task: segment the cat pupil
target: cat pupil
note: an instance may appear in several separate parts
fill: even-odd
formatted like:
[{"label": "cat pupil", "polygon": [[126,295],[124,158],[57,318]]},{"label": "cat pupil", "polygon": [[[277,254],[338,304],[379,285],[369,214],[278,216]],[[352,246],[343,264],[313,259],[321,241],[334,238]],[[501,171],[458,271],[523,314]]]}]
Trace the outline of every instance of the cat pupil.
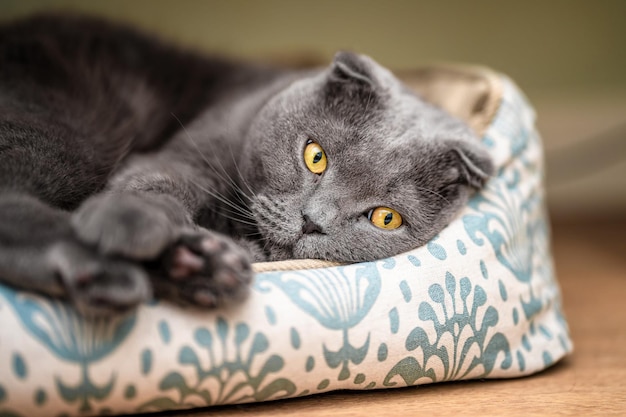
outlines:
[{"label": "cat pupil", "polygon": [[393,215],[392,213],[388,213],[385,217],[384,222],[385,225],[387,225],[392,221]]},{"label": "cat pupil", "polygon": [[314,157],[313,162],[314,164],[319,162],[322,158],[322,153],[321,151],[317,153],[316,153]]}]

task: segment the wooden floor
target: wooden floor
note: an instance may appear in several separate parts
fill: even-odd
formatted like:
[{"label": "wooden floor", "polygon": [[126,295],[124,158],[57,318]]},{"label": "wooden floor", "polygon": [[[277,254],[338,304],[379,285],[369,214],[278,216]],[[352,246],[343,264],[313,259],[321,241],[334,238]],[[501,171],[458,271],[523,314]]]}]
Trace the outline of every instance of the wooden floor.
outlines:
[{"label": "wooden floor", "polygon": [[251,416],[419,416],[432,414],[442,416],[472,416],[495,415],[520,416],[547,415],[626,416],[626,220],[624,221],[557,224],[553,228],[555,262],[563,293],[565,308],[575,346],[575,353],[547,371],[530,377],[511,380],[479,381],[437,384],[418,387],[365,392],[338,392],[297,399],[239,406],[220,407],[185,412],[156,414],[160,417]]}]

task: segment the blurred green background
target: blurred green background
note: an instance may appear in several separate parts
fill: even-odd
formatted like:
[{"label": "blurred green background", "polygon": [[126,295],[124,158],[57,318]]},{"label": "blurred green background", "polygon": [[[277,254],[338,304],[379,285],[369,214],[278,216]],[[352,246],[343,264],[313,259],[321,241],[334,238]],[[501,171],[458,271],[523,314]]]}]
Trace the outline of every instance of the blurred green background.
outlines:
[{"label": "blurred green background", "polygon": [[49,0],[0,0],[0,19],[6,20],[45,10],[68,10],[100,15],[132,23],[184,45],[240,57],[259,59],[292,56],[310,56],[327,60],[339,49],[348,49],[368,54],[392,69],[412,68],[426,62],[443,61],[476,63],[489,66],[510,75],[528,95],[538,110],[540,129],[545,139],[549,162],[548,181],[550,207],[555,215],[568,217],[605,215],[622,216],[626,213],[626,0],[528,0],[524,1],[484,0],[414,0],[178,0],[91,1]]}]

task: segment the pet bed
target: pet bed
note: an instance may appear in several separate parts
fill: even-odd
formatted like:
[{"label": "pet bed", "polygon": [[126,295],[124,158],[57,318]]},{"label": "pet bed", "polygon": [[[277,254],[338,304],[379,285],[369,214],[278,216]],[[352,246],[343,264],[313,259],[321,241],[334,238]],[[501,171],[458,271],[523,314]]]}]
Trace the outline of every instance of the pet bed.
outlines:
[{"label": "pet bed", "polygon": [[510,79],[481,68],[436,67],[402,75],[422,96],[470,122],[492,154],[498,171],[483,191],[475,195],[452,223],[423,247],[384,260],[348,265],[335,265],[318,261],[294,261],[254,265],[257,273],[250,299],[241,305],[212,312],[185,311],[162,301],[143,306],[132,314],[108,320],[86,321],[63,303],[0,286],[0,416],[71,416],[145,412],[289,398],[342,389],[368,390],[477,378],[509,378],[535,373],[555,363],[572,349],[551,262],[548,227],[544,204],[542,147],[534,126],[534,113]]}]

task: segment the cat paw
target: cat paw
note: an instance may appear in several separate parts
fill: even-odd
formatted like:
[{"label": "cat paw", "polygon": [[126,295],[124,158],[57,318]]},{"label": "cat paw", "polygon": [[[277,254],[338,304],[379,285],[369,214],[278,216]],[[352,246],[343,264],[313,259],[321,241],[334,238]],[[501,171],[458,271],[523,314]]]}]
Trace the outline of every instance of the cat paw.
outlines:
[{"label": "cat paw", "polygon": [[164,253],[159,261],[159,270],[156,274],[152,274],[155,291],[158,297],[166,298],[179,304],[208,308],[224,306],[232,302],[242,301],[247,295],[253,275],[249,257],[246,251],[229,238],[204,230],[184,232],[181,238]]},{"label": "cat paw", "polygon": [[167,205],[167,201],[154,196],[124,193],[120,194],[103,194],[93,197],[85,202],[74,214],[72,218],[72,225],[79,239],[84,242],[97,248],[98,252],[107,255],[120,256],[136,260],[143,260],[154,259],[173,242],[178,238],[177,231],[178,225],[172,221]]},{"label": "cat paw", "polygon": [[62,242],[54,246],[46,256],[58,279],[65,288],[66,295],[78,311],[85,316],[105,316],[117,314],[127,311],[152,298],[152,290],[148,277],[142,268],[130,262],[102,257],[87,248],[75,243]]}]

